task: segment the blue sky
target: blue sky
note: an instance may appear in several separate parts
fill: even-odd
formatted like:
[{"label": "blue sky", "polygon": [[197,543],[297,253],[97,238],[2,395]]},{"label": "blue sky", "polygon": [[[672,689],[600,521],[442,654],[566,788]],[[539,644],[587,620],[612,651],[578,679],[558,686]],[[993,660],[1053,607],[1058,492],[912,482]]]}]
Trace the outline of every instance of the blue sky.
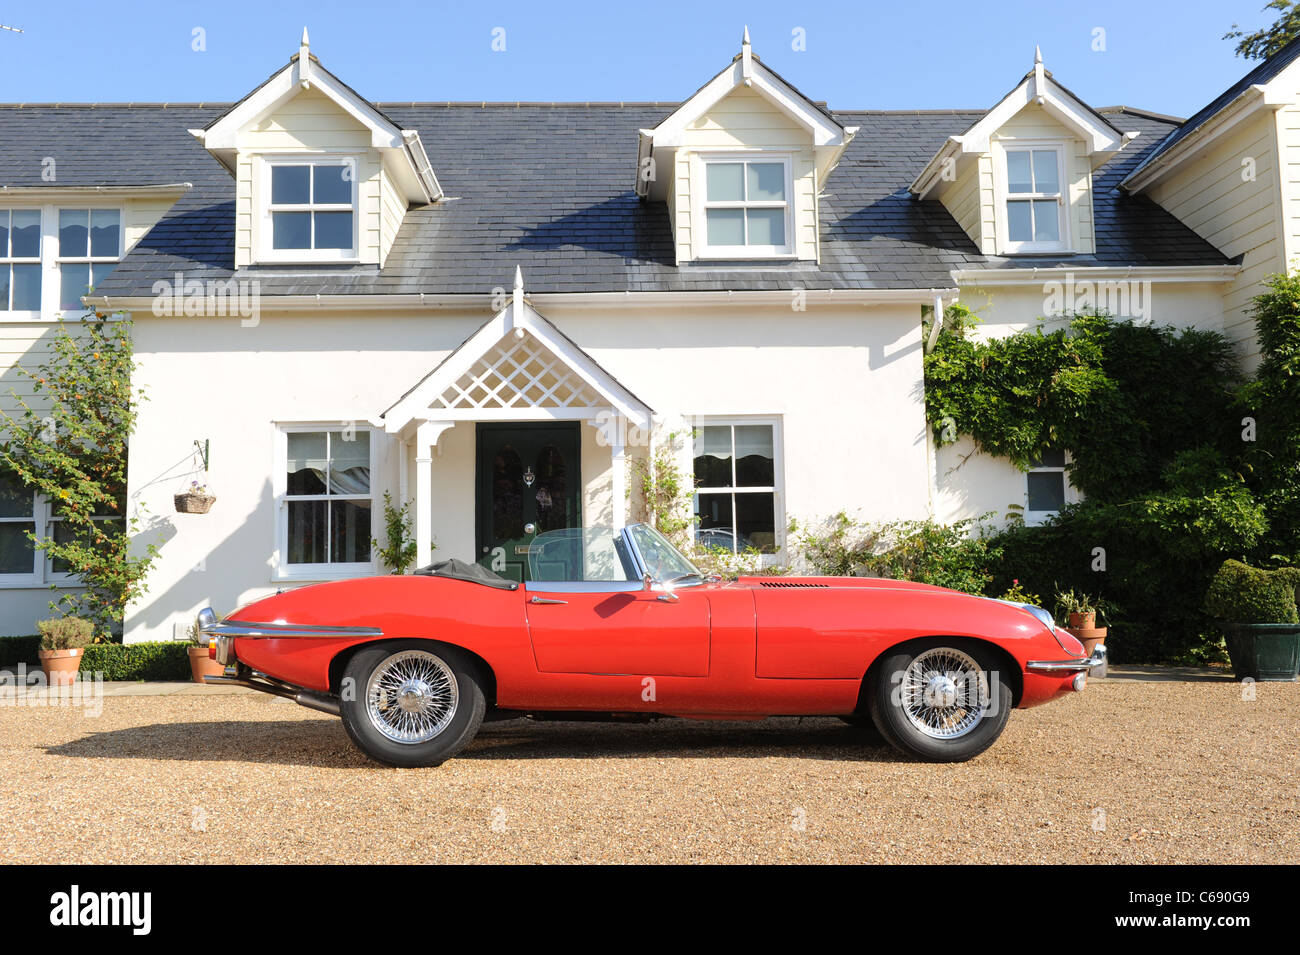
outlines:
[{"label": "blue sky", "polygon": [[[689,2],[477,3],[242,2],[195,4],[129,1],[120,3],[0,3],[0,23],[23,28],[22,35],[0,30],[0,100],[9,102],[224,101],[240,98],[295,53],[303,25],[310,27],[312,48],[326,66],[372,101],[563,100],[681,101],[730,60],[748,23],[755,52],[808,95],[838,108],[986,108],[998,100],[1031,67],[1034,44],[1041,44],[1047,66],[1059,80],[1094,106],[1125,104],[1186,117],[1251,68],[1222,37],[1234,21],[1251,30],[1272,21],[1261,0],[1094,2],[1059,6],[1043,0],[892,2]],[[494,29],[504,28],[505,51],[492,51]],[[807,49],[793,50],[795,30],[801,30]],[[193,49],[198,28],[204,50]]]}]

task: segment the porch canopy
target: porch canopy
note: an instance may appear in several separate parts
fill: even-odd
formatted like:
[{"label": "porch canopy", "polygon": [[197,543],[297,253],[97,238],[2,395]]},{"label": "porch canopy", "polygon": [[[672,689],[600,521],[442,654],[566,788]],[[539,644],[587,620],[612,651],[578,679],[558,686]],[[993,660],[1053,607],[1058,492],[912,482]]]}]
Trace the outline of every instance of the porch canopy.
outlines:
[{"label": "porch canopy", "polygon": [[[616,503],[624,500],[626,477],[626,425],[650,431],[654,412],[525,300],[522,273],[517,267],[512,300],[381,415],[386,432],[399,438],[402,476],[413,452],[416,465],[415,514],[417,566],[428,564],[431,555],[432,461],[440,436],[459,422],[583,421],[604,427],[610,449],[613,479],[612,498]],[[622,509],[615,506],[616,524]]]}]

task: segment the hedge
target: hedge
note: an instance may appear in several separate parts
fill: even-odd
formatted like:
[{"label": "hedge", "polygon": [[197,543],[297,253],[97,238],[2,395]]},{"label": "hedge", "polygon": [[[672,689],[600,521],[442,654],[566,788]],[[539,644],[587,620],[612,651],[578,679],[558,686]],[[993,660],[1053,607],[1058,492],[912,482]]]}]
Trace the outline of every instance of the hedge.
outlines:
[{"label": "hedge", "polygon": [[13,667],[21,663],[26,664],[30,667],[39,665],[39,660],[37,654],[41,638],[37,635],[26,635],[24,636],[8,636],[0,637],[0,668]]},{"label": "hedge", "polygon": [[[105,681],[186,681],[192,679],[187,650],[189,642],[173,641],[129,644],[93,644],[85,647],[81,667],[82,672],[90,673],[101,671]],[[0,667],[11,667],[23,662],[33,668],[39,666],[39,636],[12,636],[0,638]]]},{"label": "hedge", "polygon": [[81,668],[83,672],[102,671],[104,681],[179,681],[193,679],[187,651],[189,643],[176,641],[129,644],[95,644],[85,648]]}]

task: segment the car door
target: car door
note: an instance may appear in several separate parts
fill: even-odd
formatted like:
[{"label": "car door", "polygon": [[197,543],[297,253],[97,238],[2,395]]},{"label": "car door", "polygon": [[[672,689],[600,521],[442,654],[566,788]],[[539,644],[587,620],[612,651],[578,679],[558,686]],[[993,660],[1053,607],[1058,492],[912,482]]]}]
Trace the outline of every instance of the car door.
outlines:
[{"label": "car door", "polygon": [[671,593],[643,589],[635,582],[535,583],[525,584],[528,625],[538,670],[548,673],[621,674],[656,676],[708,677],[710,661],[710,612],[707,586],[683,588]]}]

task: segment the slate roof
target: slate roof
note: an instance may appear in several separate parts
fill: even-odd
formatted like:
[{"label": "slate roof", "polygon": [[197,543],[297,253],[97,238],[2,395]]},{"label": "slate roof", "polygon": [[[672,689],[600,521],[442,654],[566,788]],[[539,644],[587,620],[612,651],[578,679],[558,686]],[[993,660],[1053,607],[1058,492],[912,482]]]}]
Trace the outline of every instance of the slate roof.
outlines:
[{"label": "slate roof", "polygon": [[[861,129],[827,183],[822,207],[822,262],[764,267],[746,263],[676,266],[666,204],[636,198],[633,188],[638,128],[655,126],[679,104],[389,104],[376,104],[401,127],[418,129],[448,200],[408,212],[385,266],[251,267],[238,275],[259,280],[262,294],[490,293],[494,287],[511,288],[515,265],[522,266],[528,292],[750,290],[950,288],[953,268],[1027,268],[1048,266],[1217,265],[1229,260],[1148,199],[1124,195],[1117,185],[1175,124],[1139,111],[1108,119],[1143,135],[1094,174],[1095,255],[983,257],[940,202],[915,200],[907,187],[947,137],[970,127],[982,111],[834,111],[838,122]],[[109,296],[149,296],[154,282],[183,270],[187,279],[223,279],[233,276],[234,180],[186,130],[206,126],[230,105],[0,106],[0,186],[141,185],[189,181],[195,185],[95,290]],[[56,158],[57,182],[43,183],[41,159]]]},{"label": "slate roof", "polygon": [[1150,150],[1142,163],[1134,167],[1133,172],[1148,164],[1199,128],[1234,101],[1252,86],[1266,84],[1278,75],[1300,55],[1300,38],[1292,40],[1281,49],[1239,80],[1179,126],[1170,132],[1154,149]]}]

